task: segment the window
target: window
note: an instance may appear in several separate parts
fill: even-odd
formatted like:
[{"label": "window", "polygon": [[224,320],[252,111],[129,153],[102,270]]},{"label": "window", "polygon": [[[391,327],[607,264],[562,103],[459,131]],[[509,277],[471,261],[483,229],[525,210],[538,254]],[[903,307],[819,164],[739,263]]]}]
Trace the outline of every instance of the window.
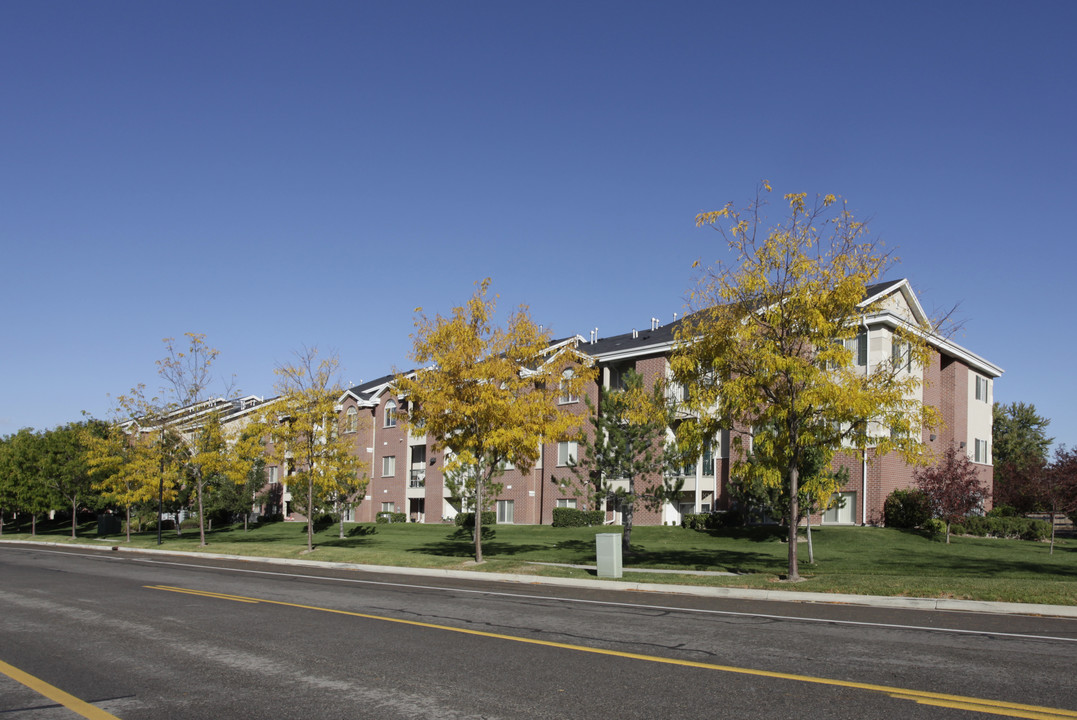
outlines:
[{"label": "window", "polygon": [[382,472],[382,477],[391,477],[395,476],[395,456],[387,456],[383,457]]},{"label": "window", "polygon": [[562,467],[576,464],[578,454],[578,445],[576,441],[558,442],[558,453],[557,466]]},{"label": "window", "polygon": [[558,400],[559,404],[575,403],[579,401],[579,397],[572,393],[570,386],[573,381],[575,374],[572,369],[566,369],[562,374],[562,379],[560,385],[560,395]]},{"label": "window", "polygon": [[266,469],[267,471],[267,478],[269,484],[279,484],[279,468],[276,466],[271,466]]},{"label": "window", "polygon": [[979,401],[988,402],[989,380],[976,374],[975,379],[976,383],[975,390],[975,398]]},{"label": "window", "polygon": [[410,447],[411,457],[411,465],[425,465],[426,459],[426,453],[427,449],[425,445],[414,445]]},{"label": "window", "polygon": [[346,412],[345,429],[345,433],[356,433],[358,424],[357,420],[358,416],[358,411],[356,407],[352,406]]},{"label": "window", "polygon": [[390,399],[385,405],[384,422],[384,427],[389,428],[396,427],[397,421],[396,415],[397,407],[395,400]]},{"label": "window", "polygon": [[628,368],[621,365],[611,365],[607,367],[608,377],[607,388],[611,390],[619,390],[624,389],[624,374]]},{"label": "window", "polygon": [[395,502],[381,502],[381,512],[388,513],[395,513]]},{"label": "window", "polygon": [[977,463],[981,463],[985,464],[989,463],[988,448],[987,440],[975,439],[974,444],[974,461]]},{"label": "window", "polygon": [[911,369],[911,347],[909,343],[894,337],[892,343],[892,361],[894,366],[899,369],[903,369],[907,371]]},{"label": "window", "polygon": [[822,522],[826,524],[854,524],[855,520],[856,492],[843,492],[841,493],[835,493],[832,497],[832,505],[823,514]]},{"label": "window", "polygon": [[708,442],[704,445],[702,460],[703,461],[702,474],[705,477],[713,477],[715,473],[715,469],[714,456],[712,444]]},{"label": "window", "polygon": [[868,345],[866,331],[860,330],[855,338],[846,339],[845,344],[846,348],[852,352],[854,364],[861,367],[867,366]]},{"label": "window", "polygon": [[557,502],[556,506],[560,508],[568,508],[577,509],[577,500],[574,498],[560,498],[555,502]]},{"label": "window", "polygon": [[500,524],[512,524],[514,521],[514,500],[499,500],[497,503],[497,522]]}]

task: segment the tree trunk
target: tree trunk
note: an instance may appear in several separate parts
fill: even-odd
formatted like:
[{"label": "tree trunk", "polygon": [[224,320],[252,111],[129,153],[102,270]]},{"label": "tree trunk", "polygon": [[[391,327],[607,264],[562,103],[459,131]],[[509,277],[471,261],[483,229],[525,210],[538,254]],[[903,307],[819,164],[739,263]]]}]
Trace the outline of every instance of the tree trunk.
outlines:
[{"label": "tree trunk", "polygon": [[482,491],[485,481],[481,479],[477,479],[476,484],[476,499],[474,511],[474,539],[476,564],[483,564],[482,545],[482,534],[481,530],[482,526]]},{"label": "tree trunk", "polygon": [[344,509],[343,504],[340,508],[339,533],[339,539],[345,539],[344,526]]},{"label": "tree trunk", "polygon": [[31,535],[36,537],[36,513],[31,515]]},{"label": "tree trunk", "polygon": [[1055,514],[1052,510],[1049,514],[1049,518],[1051,525],[1051,539],[1050,546],[1049,555],[1053,555],[1053,552],[1055,544]]},{"label": "tree trunk", "polygon": [[806,516],[806,526],[807,544],[809,564],[814,564],[813,544],[812,539],[810,519],[810,514]]},{"label": "tree trunk", "polygon": [[203,502],[203,489],[204,483],[200,474],[196,478],[196,486],[200,536],[200,546],[206,546],[205,531],[204,509]]},{"label": "tree trunk", "polygon": [[308,552],[313,552],[313,479],[308,473],[307,511],[307,524],[308,546]]},{"label": "tree trunk", "polygon": [[799,478],[797,465],[794,461],[788,471],[790,482],[790,503],[788,543],[788,568],[787,581],[795,582],[800,580],[798,565],[797,545],[799,509],[798,502],[798,484]]},{"label": "tree trunk", "polygon": [[71,537],[72,539],[76,539],[77,513],[77,496],[72,498],[72,514]]},{"label": "tree trunk", "polygon": [[126,542],[130,543],[131,527],[131,508],[130,504],[128,504],[125,511],[126,517]]},{"label": "tree trunk", "polygon": [[622,549],[624,555],[630,553],[631,534],[633,522],[634,508],[634,502],[628,502],[623,505],[623,520]]}]

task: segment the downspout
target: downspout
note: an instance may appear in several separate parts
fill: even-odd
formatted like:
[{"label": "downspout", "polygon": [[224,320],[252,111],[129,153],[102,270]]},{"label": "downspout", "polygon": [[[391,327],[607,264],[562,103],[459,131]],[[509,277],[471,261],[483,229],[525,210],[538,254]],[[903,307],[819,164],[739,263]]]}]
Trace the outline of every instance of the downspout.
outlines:
[{"label": "downspout", "polygon": [[540,482],[539,491],[539,502],[538,513],[539,517],[538,524],[543,525],[544,515],[545,475],[546,469],[544,455],[545,457],[545,442],[540,442],[540,457],[539,478]]},{"label": "downspout", "polygon": [[[371,483],[374,477],[380,477],[380,472],[377,476],[375,473],[376,453],[377,406],[375,405],[372,411],[371,431],[370,466],[370,471]],[[377,520],[377,510],[373,509],[374,499],[374,494],[371,490],[371,502],[370,500],[371,511],[373,515],[372,520]]]},{"label": "downspout", "polygon": [[[861,512],[862,526],[867,526],[867,470],[866,445],[862,452],[862,484],[861,499],[862,505]],[[862,316],[861,323],[865,330],[865,378],[869,376],[870,354],[870,335],[865,316]]]}]

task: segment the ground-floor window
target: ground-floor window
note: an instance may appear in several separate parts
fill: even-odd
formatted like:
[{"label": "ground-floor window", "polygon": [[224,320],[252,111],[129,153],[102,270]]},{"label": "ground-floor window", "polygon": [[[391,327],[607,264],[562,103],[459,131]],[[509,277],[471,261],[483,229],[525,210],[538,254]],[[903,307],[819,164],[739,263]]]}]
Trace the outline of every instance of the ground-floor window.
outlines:
[{"label": "ground-floor window", "polygon": [[499,500],[497,503],[497,522],[501,524],[512,524],[514,521],[514,500]]},{"label": "ground-floor window", "polygon": [[835,493],[832,497],[832,505],[824,512],[822,522],[826,524],[854,524],[855,520],[856,492],[843,492],[841,493]]},{"label": "ground-floor window", "polygon": [[381,502],[381,512],[387,512],[391,513],[395,512],[395,502]]},{"label": "ground-floor window", "polygon": [[577,500],[574,498],[558,498],[556,506],[562,508],[568,508],[577,509]]}]

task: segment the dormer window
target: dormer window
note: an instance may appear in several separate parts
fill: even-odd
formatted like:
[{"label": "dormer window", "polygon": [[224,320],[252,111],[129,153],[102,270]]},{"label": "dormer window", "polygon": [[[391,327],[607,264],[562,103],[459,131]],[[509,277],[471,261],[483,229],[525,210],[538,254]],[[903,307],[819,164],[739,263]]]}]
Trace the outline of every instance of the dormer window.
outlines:
[{"label": "dormer window", "polygon": [[346,411],[345,424],[345,433],[353,433],[357,432],[358,427],[358,411],[356,407],[352,406]]}]

